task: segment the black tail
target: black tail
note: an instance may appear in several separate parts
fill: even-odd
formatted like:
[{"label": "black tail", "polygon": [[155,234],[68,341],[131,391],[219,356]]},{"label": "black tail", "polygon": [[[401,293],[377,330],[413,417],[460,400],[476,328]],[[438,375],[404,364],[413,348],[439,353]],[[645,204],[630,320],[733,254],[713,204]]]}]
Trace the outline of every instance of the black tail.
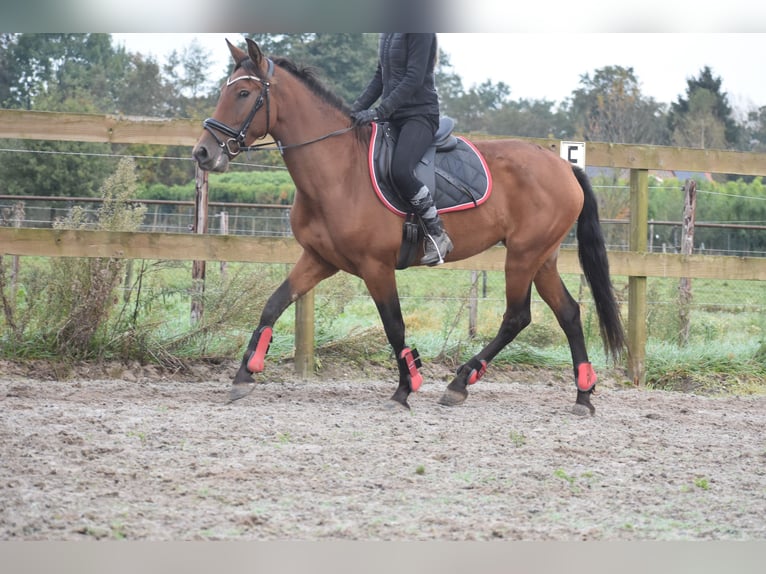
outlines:
[{"label": "black tail", "polygon": [[583,191],[584,197],[584,204],[578,219],[577,232],[579,259],[586,278],[591,288],[599,320],[600,330],[606,353],[616,359],[620,357],[626,346],[626,341],[619,310],[611,280],[605,243],[599,219],[597,202],[587,174],[579,167],[573,165],[574,174]]}]

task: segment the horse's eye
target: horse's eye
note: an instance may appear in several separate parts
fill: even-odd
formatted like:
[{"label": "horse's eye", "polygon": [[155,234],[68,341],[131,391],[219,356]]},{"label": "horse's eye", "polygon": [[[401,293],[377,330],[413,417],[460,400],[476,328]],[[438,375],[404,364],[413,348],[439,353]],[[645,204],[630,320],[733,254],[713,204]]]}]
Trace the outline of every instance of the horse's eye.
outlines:
[{"label": "horse's eye", "polygon": [[244,89],[239,91],[239,97],[244,98],[248,97],[250,93],[249,90],[246,90]]}]

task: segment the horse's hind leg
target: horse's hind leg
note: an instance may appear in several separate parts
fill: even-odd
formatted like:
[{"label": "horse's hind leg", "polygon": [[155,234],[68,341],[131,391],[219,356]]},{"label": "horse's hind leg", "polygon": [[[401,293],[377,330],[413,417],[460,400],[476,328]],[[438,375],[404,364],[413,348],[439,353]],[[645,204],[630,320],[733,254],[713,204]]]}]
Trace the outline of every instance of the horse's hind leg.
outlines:
[{"label": "horse's hind leg", "polygon": [[[485,372],[489,362],[531,322],[531,312],[530,308],[531,294],[531,281],[514,283],[512,286],[507,279],[506,292],[507,305],[500,328],[495,338],[476,355],[458,369],[455,377],[450,383],[438,403],[449,406],[458,405],[465,401],[468,395],[467,387],[477,382]],[[526,291],[521,291],[514,285],[526,285]],[[512,277],[510,273],[506,273],[506,277]]]},{"label": "horse's hind leg", "polygon": [[545,302],[550,306],[567,338],[570,347],[573,364],[577,396],[573,410],[575,414],[583,416],[595,414],[595,408],[592,404],[590,398],[596,382],[596,376],[589,362],[580,316],[580,307],[567,290],[556,268],[556,259],[550,259],[539,271],[534,281],[538,292]]},{"label": "horse's hind leg", "polygon": [[291,304],[321,281],[337,272],[336,268],[319,259],[313,257],[304,252],[299,259],[284,282],[272,293],[262,311],[257,329],[253,333],[234,379],[230,392],[230,401],[236,400],[248,394],[252,391],[254,380],[251,374],[263,371],[265,356],[270,345],[273,325],[282,314]]}]

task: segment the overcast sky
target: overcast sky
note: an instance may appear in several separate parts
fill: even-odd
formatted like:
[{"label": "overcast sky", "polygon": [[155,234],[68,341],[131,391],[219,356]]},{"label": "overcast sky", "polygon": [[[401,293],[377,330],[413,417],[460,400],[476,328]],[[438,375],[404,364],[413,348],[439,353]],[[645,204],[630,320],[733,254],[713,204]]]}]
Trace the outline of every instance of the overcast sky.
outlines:
[{"label": "overcast sky", "polygon": [[[762,59],[766,53],[766,33],[566,33],[438,33],[441,48],[448,56],[455,72],[462,78],[464,87],[468,88],[489,79],[496,83],[502,81],[510,87],[512,99],[547,99],[560,103],[579,87],[581,76],[608,65],[632,67],[644,95],[654,97],[658,102],[669,103],[686,94],[686,80],[698,76],[703,66],[710,66],[715,76],[722,78],[722,90],[727,93],[733,108],[743,110],[766,106],[766,77],[763,73]],[[221,74],[225,73],[230,57],[224,39],[228,38],[235,44],[243,39],[240,33],[174,34],[112,34],[116,42],[125,46],[129,51],[152,55],[161,61],[174,49],[181,51],[196,38],[211,54]]]}]

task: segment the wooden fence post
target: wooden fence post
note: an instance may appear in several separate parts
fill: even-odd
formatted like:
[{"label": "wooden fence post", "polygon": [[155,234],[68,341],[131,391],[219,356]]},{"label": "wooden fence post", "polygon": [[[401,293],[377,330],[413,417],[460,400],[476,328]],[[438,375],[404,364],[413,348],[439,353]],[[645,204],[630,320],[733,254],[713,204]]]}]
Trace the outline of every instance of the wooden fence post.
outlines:
[{"label": "wooden fence post", "polygon": [[475,270],[471,270],[471,283],[469,293],[469,309],[468,316],[469,320],[468,333],[469,340],[475,338],[477,331],[478,305],[478,272]]},{"label": "wooden fence post", "polygon": [[[20,259],[18,255],[12,256],[11,279],[11,291],[12,299],[16,297],[18,281],[20,273]],[[13,223],[13,227],[20,229],[25,218],[25,208],[23,202],[16,202],[13,207],[13,213],[12,217]]]},{"label": "wooden fence post", "polygon": [[[222,211],[219,213],[220,221],[220,226],[219,230],[221,235],[228,235],[229,229],[229,215],[227,211]],[[227,272],[227,261],[220,261],[220,270],[222,279],[225,280]]]},{"label": "wooden fence post", "polygon": [[302,378],[307,378],[313,375],[315,362],[314,357],[314,290],[312,289],[306,293],[296,301],[295,330],[295,370],[297,375]]},{"label": "wooden fence post", "polygon": [[[696,214],[696,181],[687,178],[684,188],[685,199],[681,243],[681,255],[691,255],[693,251],[694,230]],[[691,277],[681,277],[679,283],[679,345],[684,346],[688,344],[690,329],[690,306],[692,298]]]},{"label": "wooden fence post", "polygon": [[[628,374],[636,385],[643,385],[646,380],[645,364],[647,332],[647,305],[646,296],[647,280],[646,276],[629,276],[628,342],[629,352]],[[647,247],[648,217],[648,169],[631,169],[630,176],[630,226],[629,249],[634,252],[646,252]]]},{"label": "wooden fence post", "polygon": [[[207,232],[208,220],[208,173],[195,165],[195,202],[193,232],[197,234],[203,234]],[[206,263],[204,260],[194,260],[192,264],[192,290],[191,313],[190,319],[192,324],[196,324],[201,319],[204,308],[203,294],[204,296]]]}]

